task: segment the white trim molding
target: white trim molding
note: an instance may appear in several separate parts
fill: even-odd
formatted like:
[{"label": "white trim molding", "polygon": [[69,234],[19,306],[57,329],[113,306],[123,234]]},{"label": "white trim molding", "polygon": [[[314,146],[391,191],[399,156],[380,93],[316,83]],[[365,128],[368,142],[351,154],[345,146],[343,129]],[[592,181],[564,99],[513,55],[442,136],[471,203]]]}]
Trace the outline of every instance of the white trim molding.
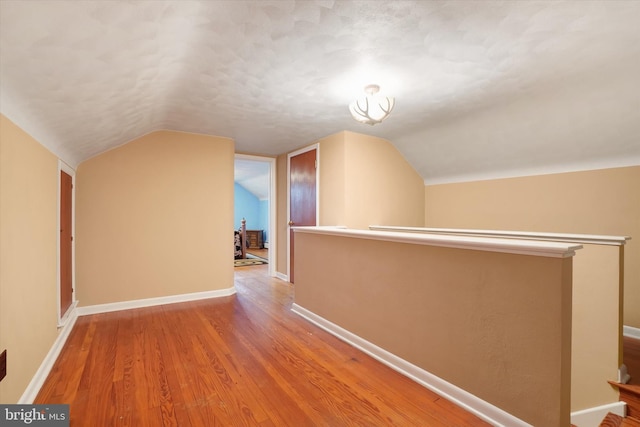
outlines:
[{"label": "white trim molding", "polygon": [[579,234],[534,232],[499,230],[469,229],[441,228],[413,227],[370,225],[368,229],[378,231],[406,232],[417,233],[427,233],[451,235],[460,235],[484,237],[509,238],[531,240],[554,241],[577,243],[619,246],[625,245],[632,238],[628,236],[594,235]]},{"label": "white trim molding", "polygon": [[496,427],[531,427],[531,425],[493,405],[411,363],[389,352],[310,311],[294,303],[291,310],[295,313],[347,343],[360,350],[382,363],[475,415]]},{"label": "white trim molding", "polygon": [[276,272],[276,276],[275,277],[281,280],[288,282],[288,276],[285,274],[278,272]]},{"label": "white trim molding", "polygon": [[610,404],[600,406],[574,412],[571,413],[571,423],[578,427],[599,427],[603,420],[609,412],[624,417],[626,412],[626,402],[615,402]]},{"label": "white trim molding", "polygon": [[369,230],[344,229],[336,227],[294,227],[294,232],[320,234],[365,239],[422,245],[486,251],[538,256],[564,258],[574,256],[576,250],[581,249],[583,245],[563,242],[552,242],[532,240],[508,239],[489,237],[436,234],[413,233]]},{"label": "white trim molding", "polygon": [[[269,164],[269,193],[268,200],[269,220],[268,231],[267,231],[270,242],[265,242],[265,248],[269,248],[270,244],[273,248],[277,248],[277,220],[276,222],[277,214],[276,204],[277,196],[277,184],[276,179],[277,173],[276,162],[276,158],[236,153],[234,159],[250,160]],[[275,268],[277,261],[277,254],[275,250],[268,252],[268,268],[270,277],[276,277],[276,272]]]},{"label": "white trim molding", "polygon": [[629,326],[624,325],[623,328],[623,335],[627,337],[638,339],[640,339],[640,328],[637,328]]},{"label": "white trim molding", "polygon": [[76,310],[78,302],[79,301],[74,298],[72,304],[64,315],[58,321],[57,328],[61,328],[65,327],[66,323],[73,317],[71,316],[77,316]]},{"label": "white trim molding", "polygon": [[169,304],[221,297],[230,296],[236,293],[235,287],[230,288],[193,293],[143,299],[94,305],[77,308],[77,315],[80,316],[118,311]]},{"label": "white trim molding", "polygon": [[72,307],[68,312],[68,317],[63,327],[61,328],[57,337],[49,351],[43,360],[40,366],[17,403],[20,404],[32,404],[49,374],[70,334],[77,319],[77,311]]},{"label": "white trim molding", "polygon": [[75,303],[68,311],[68,315],[64,324],[60,329],[58,336],[18,402],[18,404],[32,404],[54,365],[76,322],[79,316],[124,310],[205,299],[229,296],[236,294],[235,286],[231,288],[163,297],[143,299],[82,307],[76,307]]}]

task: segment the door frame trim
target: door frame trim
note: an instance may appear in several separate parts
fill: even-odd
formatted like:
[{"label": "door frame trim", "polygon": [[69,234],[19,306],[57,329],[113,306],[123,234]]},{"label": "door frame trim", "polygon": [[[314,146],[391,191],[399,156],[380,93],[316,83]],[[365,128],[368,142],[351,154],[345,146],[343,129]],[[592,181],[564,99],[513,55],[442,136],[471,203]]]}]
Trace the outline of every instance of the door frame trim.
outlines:
[{"label": "door frame trim", "polygon": [[[56,250],[57,260],[56,270],[57,298],[57,326],[62,327],[68,322],[71,317],[71,313],[75,310],[78,302],[76,298],[75,250],[75,204],[76,170],[58,158],[58,166],[57,179],[58,183],[57,206],[57,246]],[[61,259],[60,246],[60,233],[61,217],[60,213],[61,203],[61,172],[65,172],[72,177],[71,207],[72,211],[71,213],[72,233],[73,238],[71,246],[71,260],[72,264],[71,268],[72,290],[72,303],[66,313],[61,313],[60,307],[61,303],[61,286],[60,275],[61,271],[60,266]]]},{"label": "door frame trim", "polygon": [[277,224],[276,220],[277,208],[277,192],[276,177],[277,173],[276,166],[276,158],[271,157],[243,154],[236,153],[233,160],[237,159],[257,161],[269,164],[269,197],[268,201],[269,205],[269,228],[268,232],[269,238],[268,265],[268,273],[270,277],[276,277],[277,247]]},{"label": "door frame trim", "polygon": [[314,143],[314,144],[307,146],[287,154],[287,169],[286,173],[287,191],[286,223],[285,221],[287,245],[286,253],[287,269],[287,281],[289,280],[291,271],[290,258],[290,248],[291,244],[290,239],[290,227],[288,224],[291,219],[290,214],[291,201],[290,200],[290,168],[291,158],[309,151],[316,150],[316,225],[320,225],[320,177],[319,173],[321,165],[320,160],[320,147],[319,143]]}]

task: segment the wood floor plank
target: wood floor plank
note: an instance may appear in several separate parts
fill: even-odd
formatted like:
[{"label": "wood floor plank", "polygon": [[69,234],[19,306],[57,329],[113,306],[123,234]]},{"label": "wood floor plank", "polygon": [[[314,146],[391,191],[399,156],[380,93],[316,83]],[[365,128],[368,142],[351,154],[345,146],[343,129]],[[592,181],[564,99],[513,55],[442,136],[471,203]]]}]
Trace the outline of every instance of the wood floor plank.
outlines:
[{"label": "wood floor plank", "polygon": [[[256,393],[264,400],[271,400],[275,393],[280,397],[273,402],[272,408],[277,408],[274,412],[275,420],[279,419],[279,407],[286,408],[291,416],[291,408],[277,404],[280,400],[287,401],[293,398],[302,403],[300,406],[307,410],[306,400],[301,396],[286,395],[286,391],[281,388],[279,384],[289,384],[292,379],[295,383],[295,378],[285,379],[279,377],[279,371],[282,367],[273,368],[273,361],[268,352],[264,351],[262,344],[264,336],[255,333],[256,327],[243,316],[235,316],[232,324],[223,325],[223,319],[232,318],[219,312],[209,312],[210,321],[217,333],[225,337],[224,339],[229,345],[225,351],[230,360],[241,364],[241,368],[249,373],[244,380],[255,384]],[[300,419],[299,407],[295,406],[295,419]],[[274,373],[280,378],[273,378]],[[282,418],[280,422],[284,422],[286,418]],[[261,347],[259,350],[256,346]]]},{"label": "wood floor plank", "polygon": [[95,325],[83,319],[78,319],[73,329],[78,333],[72,334],[67,340],[66,347],[72,351],[62,352],[58,359],[58,363],[54,365],[49,375],[50,381],[45,382],[39,393],[50,396],[56,400],[65,401],[71,401],[75,396],[81,376],[95,328]]},{"label": "wood floor plank", "polygon": [[236,295],[227,297],[80,317],[37,399],[37,403],[70,403],[72,426],[112,425],[117,426],[359,426],[488,426],[488,424],[291,312],[293,289],[291,284],[266,276],[267,265],[236,269]]},{"label": "wood floor plank", "polygon": [[[349,388],[362,390],[368,391],[351,397],[364,403],[363,408],[370,406],[372,401],[376,402],[375,407],[381,406],[388,418],[392,413],[398,418],[397,422],[404,423],[411,419],[412,413],[408,411],[411,405],[402,407],[402,411],[395,412],[394,402],[385,402],[385,398],[375,391],[382,390],[388,385],[382,381],[377,381],[380,376],[372,376],[365,381],[354,373],[359,371],[353,367],[353,363],[360,363],[355,356],[362,353],[356,349],[338,340],[324,331],[316,331],[317,335],[322,335],[322,341],[316,340],[308,340],[307,337],[314,335],[308,330],[300,340],[294,342],[303,346],[294,349],[293,353],[299,353],[304,354],[310,351],[315,355],[314,360],[322,360],[323,351],[337,357],[346,362],[341,370],[340,381],[335,381],[338,387],[347,388],[340,391],[347,393],[351,392]],[[434,402],[441,398],[433,393],[428,399],[412,399],[411,403],[416,403],[415,410],[424,411],[424,407],[435,407]],[[389,370],[388,374],[395,375],[392,370],[369,357],[365,356],[360,359],[367,360],[379,370]],[[318,374],[318,378],[332,378],[331,370],[320,365]],[[393,423],[394,419],[383,420],[375,419],[371,421],[377,425],[381,423],[388,424]],[[413,387],[420,388],[421,394],[425,395],[424,390],[415,383],[405,378]],[[331,340],[331,345],[314,346],[313,341],[325,343]],[[337,407],[337,412],[344,413],[343,409]],[[372,386],[368,386],[367,382],[373,382]],[[341,347],[342,352],[334,350]],[[322,385],[314,384],[321,389]],[[336,370],[335,365],[330,368]],[[289,324],[295,323],[289,320]],[[361,413],[359,417],[365,417]],[[299,320],[307,325],[305,321]]]},{"label": "wood floor plank", "polygon": [[183,309],[176,307],[164,307],[162,320],[165,346],[169,356],[167,366],[168,382],[172,395],[177,397],[179,403],[174,405],[179,424],[199,426],[218,425],[233,422],[227,411],[227,407],[219,396],[210,381],[212,375],[208,373],[202,379],[201,370],[196,361],[196,356],[193,351],[191,336],[198,331],[190,329],[195,320],[194,308],[192,303],[186,303]]}]

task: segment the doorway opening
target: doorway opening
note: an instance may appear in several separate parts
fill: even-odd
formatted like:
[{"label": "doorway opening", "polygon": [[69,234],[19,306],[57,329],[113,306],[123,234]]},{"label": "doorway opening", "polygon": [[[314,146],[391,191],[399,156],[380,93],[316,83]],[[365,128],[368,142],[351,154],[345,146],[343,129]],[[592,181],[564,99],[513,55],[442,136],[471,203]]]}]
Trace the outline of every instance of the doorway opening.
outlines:
[{"label": "doorway opening", "polygon": [[[268,275],[275,278],[276,271],[276,158],[240,154],[236,154],[234,164],[234,229],[239,231],[243,218],[246,224],[247,238],[245,243],[247,258],[265,259],[268,264]],[[252,268],[251,266],[241,268]]]}]

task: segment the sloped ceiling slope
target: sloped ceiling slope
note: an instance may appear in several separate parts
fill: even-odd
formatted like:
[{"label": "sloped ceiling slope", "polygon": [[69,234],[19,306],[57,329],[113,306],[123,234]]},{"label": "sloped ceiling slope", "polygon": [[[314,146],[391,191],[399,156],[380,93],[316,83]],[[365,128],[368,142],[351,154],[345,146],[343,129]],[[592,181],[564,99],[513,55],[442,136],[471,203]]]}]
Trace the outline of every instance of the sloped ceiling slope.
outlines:
[{"label": "sloped ceiling slope", "polygon": [[[344,129],[390,139],[428,183],[640,164],[640,1],[208,1],[99,1],[1,0],[0,5],[0,111],[73,166],[93,156],[155,130],[166,129],[232,137],[237,151],[276,156]],[[385,94],[396,97],[396,108],[386,122],[372,127],[354,122],[346,107],[370,83],[379,84]]]},{"label": "sloped ceiling slope", "polygon": [[270,165],[266,162],[236,158],[234,164],[234,181],[256,196],[260,200],[267,200],[269,197],[270,171]]}]

